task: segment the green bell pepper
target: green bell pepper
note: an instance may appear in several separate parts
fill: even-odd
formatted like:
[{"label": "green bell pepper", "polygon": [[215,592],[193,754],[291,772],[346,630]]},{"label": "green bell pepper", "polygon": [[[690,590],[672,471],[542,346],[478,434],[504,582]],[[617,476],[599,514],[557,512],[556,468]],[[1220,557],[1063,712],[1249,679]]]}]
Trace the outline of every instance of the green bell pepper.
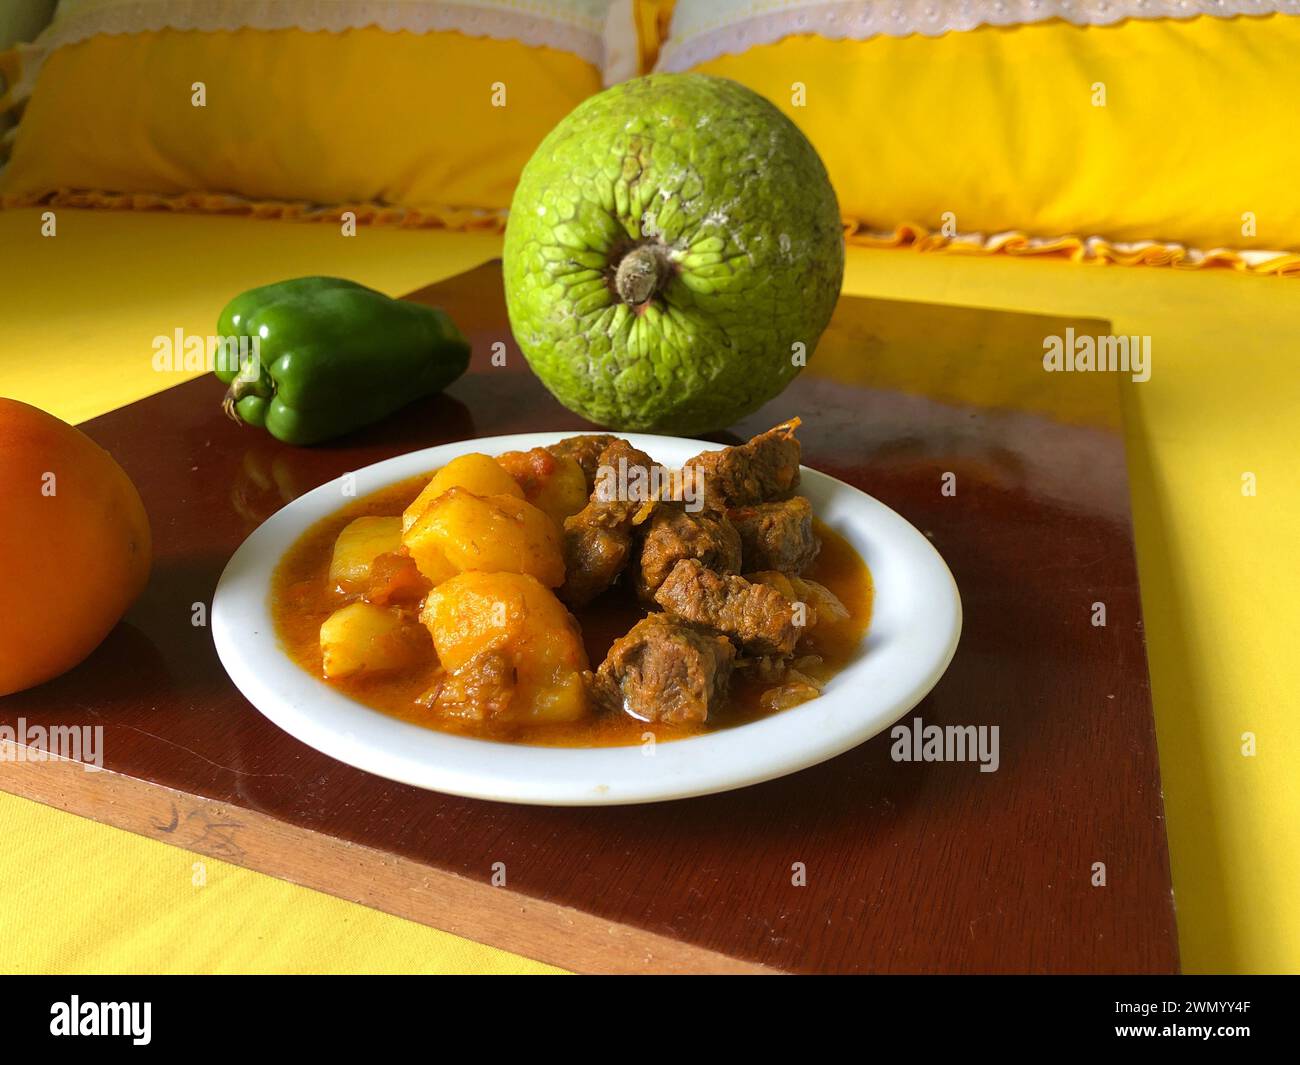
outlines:
[{"label": "green bell pepper", "polygon": [[281,441],[299,446],[319,442],[380,420],[407,403],[442,390],[466,370],[471,352],[467,341],[443,310],[392,298],[353,282],[329,277],[304,277],[256,288],[235,297],[220,314],[216,376],[230,386],[222,407],[237,421],[264,428]]}]

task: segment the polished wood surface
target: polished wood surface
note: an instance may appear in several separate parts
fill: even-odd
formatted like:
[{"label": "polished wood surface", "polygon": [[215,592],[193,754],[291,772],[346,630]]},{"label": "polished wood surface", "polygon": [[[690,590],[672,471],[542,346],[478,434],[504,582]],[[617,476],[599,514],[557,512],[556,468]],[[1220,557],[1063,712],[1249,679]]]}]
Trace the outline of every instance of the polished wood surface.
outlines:
[{"label": "polished wood surface", "polygon": [[[738,792],[665,804],[603,809],[545,809],[456,798],[397,785],[335,762],[285,735],[242,699],[219,666],[207,628],[193,623],[235,547],[265,516],[327,479],[401,452],[466,437],[586,426],[543,391],[509,338],[496,263],[414,294],[448,309],[473,340],[474,367],[446,393],[334,444],[297,450],[227,421],[218,407],[223,388],[211,378],[184,383],[84,425],[118,459],[139,486],[152,520],[157,561],[147,593],[88,662],[50,684],[0,700],[0,726],[103,725],[105,772],[66,762],[0,761],[0,788],[560,965],[590,971],[1173,971],[1179,965],[1115,375],[1042,371],[1043,337],[1106,330],[1102,323],[845,297],[808,370],[783,395],[733,430],[738,437],[801,414],[805,463],[866,489],[922,529],[949,562],[963,595],[966,628],[954,662],[933,693],[910,714],[928,724],[999,726],[1000,768],[983,774],[974,763],[895,763],[887,733],[821,766]],[[495,344],[505,344],[505,366],[491,362]],[[1106,625],[1094,625],[1095,603],[1105,603]]]}]

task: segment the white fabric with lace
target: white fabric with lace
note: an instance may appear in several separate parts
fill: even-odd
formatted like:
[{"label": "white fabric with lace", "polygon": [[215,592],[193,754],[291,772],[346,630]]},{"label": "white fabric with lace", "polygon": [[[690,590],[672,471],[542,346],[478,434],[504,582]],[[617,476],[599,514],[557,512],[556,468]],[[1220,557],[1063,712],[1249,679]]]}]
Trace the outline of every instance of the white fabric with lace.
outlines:
[{"label": "white fabric with lace", "polygon": [[723,54],[740,54],[755,46],[773,43],[793,34],[813,34],[832,39],[866,39],[877,36],[939,35],[987,26],[1010,26],[1059,19],[1079,26],[1106,25],[1126,19],[1185,19],[1201,16],[1227,17],[1278,14],[1300,15],[1300,0],[677,0],[670,37],[660,54],[657,70],[681,72]]},{"label": "white fabric with lace", "polygon": [[[53,50],[102,34],[124,34],[163,30],[230,31],[241,29],[275,30],[292,29],[333,32],[372,27],[391,32],[425,33],[447,31],[547,47],[576,55],[603,69],[609,52],[625,67],[629,46],[624,38],[632,26],[630,12],[632,0],[61,0],[54,21],[34,43],[23,47],[22,77],[14,98],[21,100],[29,96],[40,64]],[[624,78],[635,72],[618,70]],[[630,50],[635,64],[635,40]]]}]

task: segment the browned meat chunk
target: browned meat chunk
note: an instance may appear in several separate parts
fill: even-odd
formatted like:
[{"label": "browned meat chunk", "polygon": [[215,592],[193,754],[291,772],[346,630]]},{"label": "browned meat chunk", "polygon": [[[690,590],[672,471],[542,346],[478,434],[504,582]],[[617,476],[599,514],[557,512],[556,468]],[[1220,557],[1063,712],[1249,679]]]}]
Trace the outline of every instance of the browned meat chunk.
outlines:
[{"label": "browned meat chunk", "polygon": [[650,501],[655,464],[653,459],[624,440],[616,439],[601,452],[589,506],[599,507],[603,522],[607,526],[620,525],[630,521]]},{"label": "browned meat chunk", "polygon": [[758,571],[774,570],[789,573],[800,573],[817,557],[821,544],[813,530],[813,511],[810,502],[804,497],[796,496],[787,500],[734,508],[727,512],[739,535],[743,550],[743,571]]},{"label": "browned meat chunk", "polygon": [[639,595],[651,601],[655,592],[678,561],[687,558],[697,559],[706,567],[720,573],[739,573],[741,568],[741,540],[736,530],[724,514],[713,512],[690,513],[678,505],[660,504],[646,524],[641,549],[637,584]]},{"label": "browned meat chunk", "polygon": [[689,460],[684,466],[684,470],[694,470],[703,480],[704,505],[714,509],[752,505],[788,496],[798,484],[801,449],[795,434],[800,419],[792,419],[740,445],[716,451],[707,451]]},{"label": "browned meat chunk", "polygon": [[[588,503],[580,512],[564,520],[565,583],[558,591],[561,598],[572,606],[584,605],[611,586],[622,571],[631,553],[633,519],[648,505],[635,491],[619,491],[620,484],[630,489],[649,484],[649,474],[654,460],[623,440],[615,438],[600,453],[595,487]],[[635,473],[637,469],[644,471],[638,479]]]},{"label": "browned meat chunk", "polygon": [[593,490],[601,453],[606,447],[620,439],[611,434],[584,434],[567,438],[555,444],[548,446],[546,450],[557,457],[574,459],[582,469],[587,483],[588,494]]},{"label": "browned meat chunk", "polygon": [[515,673],[510,657],[501,651],[489,649],[477,654],[455,671],[439,670],[431,688],[417,700],[420,704],[436,709],[446,716],[481,722],[504,715],[515,691]]},{"label": "browned meat chunk", "polygon": [[774,588],[764,584],[753,584],[741,577],[717,574],[703,567],[696,559],[686,559],[678,562],[655,594],[655,601],[668,612],[692,624],[715,630],[730,638],[749,655],[787,655],[792,653],[802,631],[796,621],[795,606]]},{"label": "browned meat chunk", "polygon": [[606,528],[590,520],[581,520],[585,511],[566,520],[563,545],[566,573],[565,582],[559,590],[560,597],[571,605],[580,606],[590,602],[612,585],[626,565],[631,552],[632,536],[628,529]]},{"label": "browned meat chunk", "polygon": [[762,571],[758,572],[746,572],[743,577],[750,582],[763,584],[773,587],[795,606],[796,623],[801,621],[806,632],[820,624],[832,624],[841,622],[849,618],[849,612],[836,595],[823,585],[794,575],[777,571]]},{"label": "browned meat chunk", "polygon": [[665,615],[657,612],[646,617],[615,643],[593,679],[593,692],[601,706],[622,711],[643,720],[674,724],[702,723],[723,704],[736,654],[734,646],[724,637],[699,632]]}]

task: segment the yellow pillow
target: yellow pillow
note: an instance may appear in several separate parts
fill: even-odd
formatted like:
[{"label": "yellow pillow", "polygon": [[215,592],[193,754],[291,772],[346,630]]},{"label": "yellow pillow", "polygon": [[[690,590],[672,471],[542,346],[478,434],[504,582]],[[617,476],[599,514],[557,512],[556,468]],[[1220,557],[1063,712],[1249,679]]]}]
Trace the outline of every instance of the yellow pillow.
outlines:
[{"label": "yellow pillow", "polygon": [[[913,243],[973,252],[1062,253],[1084,259],[1200,265],[1216,261],[1267,272],[1300,272],[1300,231],[1300,139],[1295,136],[1295,101],[1300,95],[1300,18],[1283,15],[1178,20],[1129,18],[1111,25],[1073,25],[1060,19],[1010,26],[984,25],[945,34],[941,20],[958,15],[957,5],[928,4],[940,22],[899,37],[879,27],[877,14],[920,11],[910,0],[884,5],[829,3],[777,12],[767,0],[678,0],[670,35],[660,54],[659,69],[690,69],[736,79],[772,99],[805,131],[826,162],[853,242],[873,244]],[[867,39],[855,39],[855,16],[862,15]],[[1112,14],[1126,7],[1124,0],[1110,0]],[[1008,12],[1024,11],[1024,4],[1003,3]],[[1050,12],[1053,0],[1041,0],[1038,10]],[[966,9],[993,9],[978,0]]]},{"label": "yellow pillow", "polygon": [[[574,16],[551,35],[553,46],[445,30],[394,33],[373,25],[333,32],[247,28],[213,31],[168,28],[70,38],[58,20],[47,33],[50,42],[22,56],[44,60],[33,80],[26,70],[17,82],[32,82],[8,166],[0,177],[0,202],[7,206],[40,203],[124,206],[171,206],[338,218],[339,207],[353,207],[361,219],[499,226],[522,165],[552,126],[601,85],[599,19],[609,0],[559,0],[548,5]],[[520,35],[534,41],[548,38],[526,12]],[[159,5],[99,1],[101,7],[153,10]],[[421,3],[408,7],[464,13],[467,7]],[[477,12],[487,16],[510,4],[497,0]]]}]

